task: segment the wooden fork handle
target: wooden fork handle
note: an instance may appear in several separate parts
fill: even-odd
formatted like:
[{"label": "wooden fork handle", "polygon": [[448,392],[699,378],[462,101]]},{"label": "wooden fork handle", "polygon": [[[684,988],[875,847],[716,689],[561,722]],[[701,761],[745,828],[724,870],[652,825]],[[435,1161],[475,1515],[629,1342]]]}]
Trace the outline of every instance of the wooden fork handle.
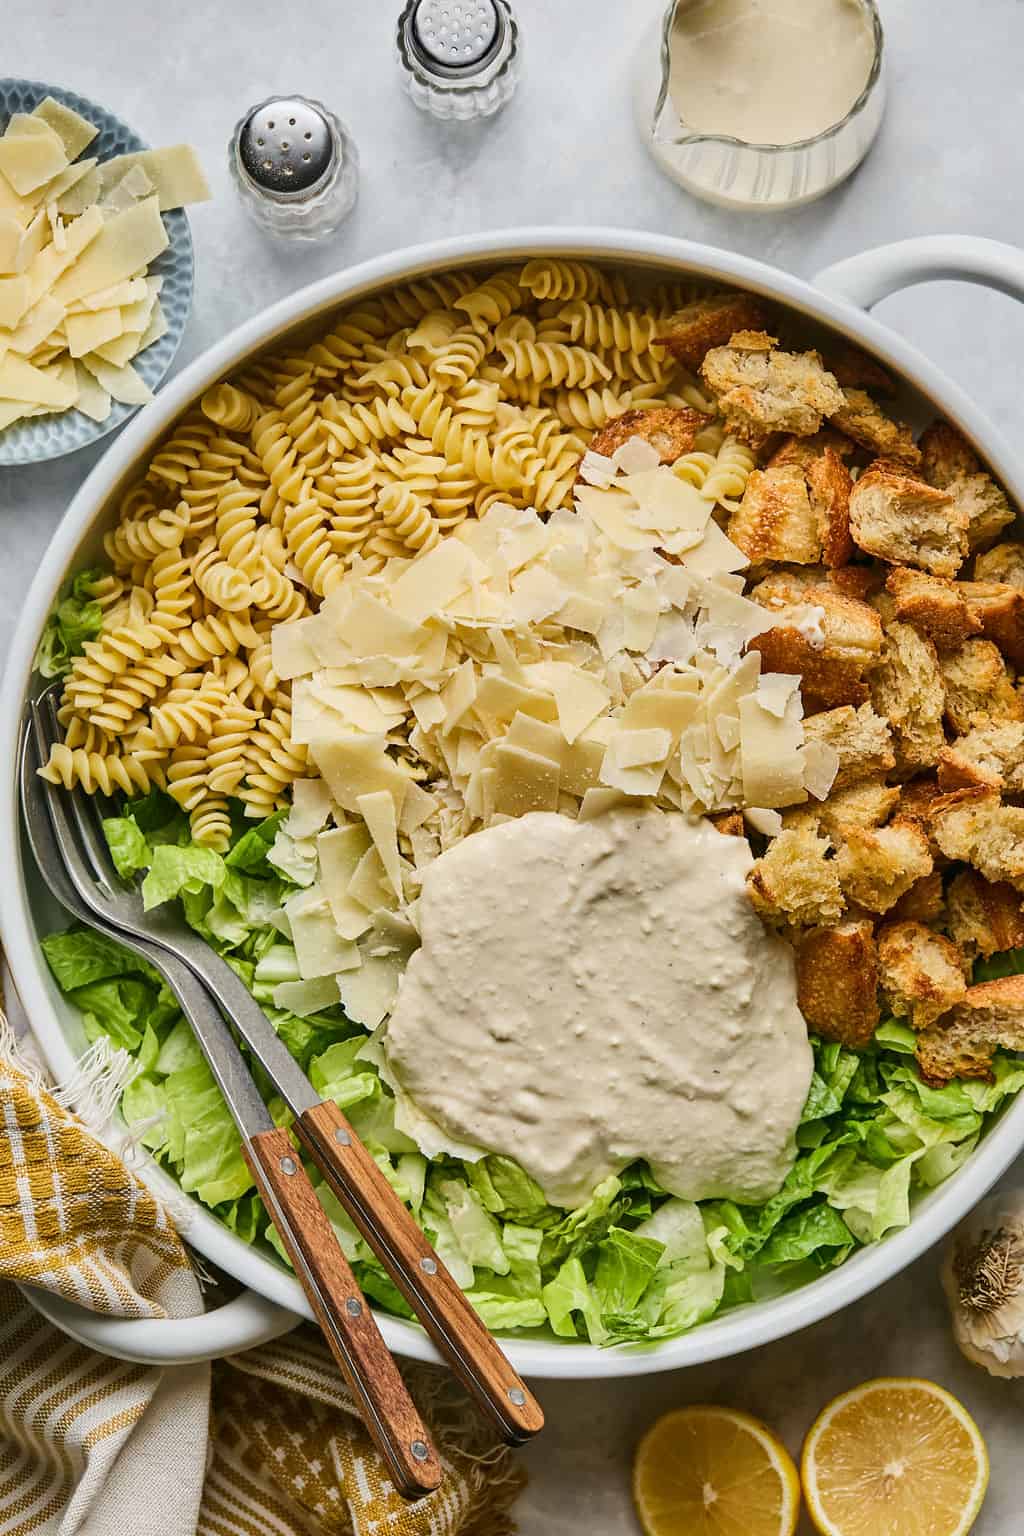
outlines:
[{"label": "wooden fork handle", "polygon": [[285,1129],[262,1131],[243,1144],[244,1155],[334,1357],[363,1412],[364,1423],[388,1466],[397,1490],[406,1499],[418,1499],[438,1488],[442,1474],[434,1447],[368,1307],[331,1226]]},{"label": "wooden fork handle", "polygon": [[344,1113],[332,1102],[322,1102],[305,1111],[292,1127],[366,1242],[372,1248],[451,1368],[495,1421],[510,1444],[524,1443],[543,1427],[544,1419],[540,1406],[449,1273],[360,1140]]}]

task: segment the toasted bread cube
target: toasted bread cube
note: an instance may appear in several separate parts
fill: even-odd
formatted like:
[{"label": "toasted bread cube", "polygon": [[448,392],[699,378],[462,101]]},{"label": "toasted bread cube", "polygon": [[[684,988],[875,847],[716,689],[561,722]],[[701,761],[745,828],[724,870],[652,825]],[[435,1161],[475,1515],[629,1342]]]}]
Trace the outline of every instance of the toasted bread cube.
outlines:
[{"label": "toasted bread cube", "polygon": [[716,814],[708,818],[722,835],[746,837],[746,829],[742,812],[739,809]]},{"label": "toasted bread cube", "polygon": [[662,463],[671,463],[692,450],[696,436],[710,422],[707,416],[689,407],[664,407],[629,409],[612,418],[592,436],[589,446],[591,451],[608,456],[633,437],[638,437],[656,449]]},{"label": "toasted bread cube", "polygon": [[843,843],[835,859],[843,894],[848,904],[860,906],[871,912],[886,913],[915,882],[932,871],[933,862],[925,835],[911,823],[897,822],[877,829],[850,827],[843,831]]},{"label": "toasted bread cube", "polygon": [[[887,785],[882,778],[866,778],[839,790],[834,789],[816,809],[821,832],[840,841],[842,829],[849,827],[877,827],[883,825],[894,811],[900,799],[899,787]],[[816,720],[824,716],[809,717]]]},{"label": "toasted bread cube", "polygon": [[1008,881],[1018,888],[1024,887],[1024,807],[1002,805],[997,793],[987,789],[961,789],[943,795],[931,804],[932,833],[945,857],[970,864],[991,882]]},{"label": "toasted bread cube", "polygon": [[965,437],[952,425],[942,420],[937,420],[921,435],[920,444],[922,475],[932,485],[944,490],[956,477],[972,475],[980,470],[980,461]]},{"label": "toasted bread cube", "polygon": [[778,608],[780,623],[750,642],[762,654],[762,670],[799,674],[806,713],[849,704],[858,705],[866,701],[869,689],[863,679],[864,669],[879,658],[882,641],[882,626],[877,614],[865,603],[847,597],[829,586],[809,587],[801,593],[797,601],[785,606],[764,583],[751,594],[766,607]]},{"label": "toasted bread cube", "polygon": [[746,877],[751,902],[766,921],[810,926],[835,923],[843,913],[844,901],[829,841],[808,830],[785,830],[773,839],[766,853],[756,861]]},{"label": "toasted bread cube", "polygon": [[950,937],[969,961],[1024,946],[1024,907],[1020,892],[1007,882],[991,882],[971,868],[954,875],[946,893],[947,927]]},{"label": "toasted bread cube", "polygon": [[739,508],[730,518],[727,536],[753,561],[772,560],[811,565],[820,559],[821,551],[817,516],[812,506],[804,473],[798,465],[786,465],[774,469],[754,470],[749,476]]},{"label": "toasted bread cube", "polygon": [[839,758],[839,768],[832,786],[833,793],[871,775],[884,774],[896,765],[890,728],[887,721],[876,714],[869,702],[857,709],[847,706],[817,713],[805,721],[805,742],[821,742],[834,749]]},{"label": "toasted bread cube", "polygon": [[881,458],[906,467],[915,468],[920,462],[920,454],[909,427],[888,417],[863,389],[851,388],[844,391],[844,404],[839,410],[831,413],[831,424],[863,447]]},{"label": "toasted bread cube", "polygon": [[939,491],[891,462],[879,460],[872,464],[854,484],[850,499],[850,524],[853,541],[867,553],[897,565],[908,565],[942,576],[955,576],[967,553],[967,515],[946,492]]},{"label": "toasted bread cube", "polygon": [[724,415],[731,431],[742,440],[758,448],[773,432],[783,432],[805,437],[818,431],[824,419],[843,407],[845,398],[833,376],[825,370],[817,352],[795,354],[778,350],[774,339],[761,333],[747,331],[732,336],[729,345],[709,350],[701,368],[702,378],[717,399],[719,411]]},{"label": "toasted bread cube", "polygon": [[852,1049],[862,1048],[870,1041],[879,1020],[875,945],[870,921],[849,921],[832,928],[814,928],[799,942],[796,954],[798,1004],[810,1029],[825,1039],[839,1042]]},{"label": "toasted bread cube", "polygon": [[975,557],[974,580],[1000,582],[1024,591],[1024,543],[1010,541],[999,544]]},{"label": "toasted bread cube", "polygon": [[852,480],[849,471],[838,454],[827,447],[823,454],[809,463],[804,470],[812,506],[816,519],[822,559],[828,568],[837,568],[847,565],[852,558],[854,546],[850,531],[849,508]]},{"label": "toasted bread cube", "polygon": [[977,726],[945,748],[940,755],[938,766],[938,782],[944,791],[968,787],[989,788],[1012,797],[1024,796],[1024,721],[1006,721]]},{"label": "toasted bread cube", "polygon": [[998,1047],[1016,1051],[1024,1050],[1024,976],[1014,975],[971,986],[962,999],[948,1014],[922,1033],[917,1042],[917,1060],[922,1077],[932,1086],[941,1086],[956,1078],[992,1079],[992,1057]]},{"label": "toasted bread cube", "polygon": [[855,450],[854,442],[842,434],[827,427],[809,437],[786,436],[768,458],[768,467],[776,467],[794,462],[805,468],[830,449],[842,460],[851,457]]},{"label": "toasted bread cube", "polygon": [[845,392],[854,389],[870,389],[884,396],[895,394],[895,385],[891,376],[881,364],[860,349],[849,343],[839,343],[828,349],[826,362]]},{"label": "toasted bread cube", "polygon": [[942,875],[937,869],[930,874],[922,877],[916,881],[891,910],[890,917],[894,920],[905,920],[930,925],[939,923],[945,915],[945,902]]},{"label": "toasted bread cube", "polygon": [[975,474],[955,477],[943,488],[967,518],[967,533],[969,549],[972,553],[988,549],[1015,519],[1015,513],[1002,489],[987,473],[981,472]]},{"label": "toasted bread cube", "polygon": [[868,603],[881,591],[884,579],[883,568],[873,562],[869,565],[848,565],[828,571],[828,583],[844,595]]},{"label": "toasted bread cube", "polygon": [[891,570],[886,580],[886,590],[894,598],[894,611],[897,619],[911,625],[931,638],[939,646],[948,647],[960,645],[965,639],[982,632],[981,621],[970,610],[960,589],[965,584],[900,565]]},{"label": "toasted bread cube", "polygon": [[952,942],[917,921],[893,921],[880,928],[877,937],[877,948],[880,986],[891,1011],[895,1016],[906,1019],[913,1029],[922,1031],[964,997],[967,987],[959,952]]},{"label": "toasted bread cube", "polygon": [[945,689],[945,712],[952,729],[959,735],[965,735],[976,725],[984,725],[993,721],[1024,720],[1024,701],[1014,688],[1011,676],[997,647],[990,640],[971,638],[953,651],[944,652],[939,661]]},{"label": "toasted bread cube", "polygon": [[669,351],[691,371],[697,371],[710,348],[724,346],[736,332],[763,331],[768,321],[765,303],[751,295],[730,291],[721,291],[693,301],[666,320],[654,341]]},{"label": "toasted bread cube", "polygon": [[1006,583],[974,580],[955,583],[972,617],[978,624],[982,633],[1017,667],[1024,665],[1024,592]]},{"label": "toasted bread cube", "polygon": [[885,629],[880,661],[868,674],[868,684],[875,711],[891,723],[896,771],[907,777],[936,763],[945,743],[942,721],[946,698],[939,660],[934,644],[910,625],[894,622]]}]

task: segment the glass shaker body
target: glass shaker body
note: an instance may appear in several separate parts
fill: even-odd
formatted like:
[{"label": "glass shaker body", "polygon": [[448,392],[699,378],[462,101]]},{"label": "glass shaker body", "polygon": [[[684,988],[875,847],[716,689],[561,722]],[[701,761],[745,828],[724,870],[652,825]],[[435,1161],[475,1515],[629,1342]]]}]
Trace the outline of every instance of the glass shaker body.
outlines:
[{"label": "glass shaker body", "polygon": [[470,121],[491,116],[508,102],[518,82],[520,63],[519,29],[507,0],[409,0],[398,19],[396,48],[405,86],[416,107],[442,120]]},{"label": "glass shaker body", "polygon": [[250,109],[236,126],[229,147],[229,171],[243,205],[252,220],[270,233],[286,239],[313,241],[333,233],[347,216],[356,201],[358,186],[358,152],[346,125],[320,102],[296,95],[269,99]]}]

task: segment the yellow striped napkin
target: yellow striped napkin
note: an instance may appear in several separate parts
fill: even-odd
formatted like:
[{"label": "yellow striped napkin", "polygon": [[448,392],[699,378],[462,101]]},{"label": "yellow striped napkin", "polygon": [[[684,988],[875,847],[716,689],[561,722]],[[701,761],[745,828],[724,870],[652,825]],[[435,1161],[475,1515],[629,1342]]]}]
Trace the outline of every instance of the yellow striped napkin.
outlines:
[{"label": "yellow striped napkin", "polygon": [[434,1432],[446,1476],[439,1492],[410,1507],[396,1496],[320,1336],[310,1327],[228,1361],[159,1369],[112,1360],[70,1340],[39,1315],[26,1299],[37,1286],[106,1314],[137,1318],[198,1316],[203,1306],[200,1286],[184,1246],[166,1212],[101,1138],[128,1061],[104,1040],[94,1046],[73,1095],[89,1129],[19,1054],[0,1012],[0,1536],[402,1536],[508,1536],[515,1528],[509,1513],[525,1476],[445,1371],[419,1365],[404,1369],[412,1394]]}]

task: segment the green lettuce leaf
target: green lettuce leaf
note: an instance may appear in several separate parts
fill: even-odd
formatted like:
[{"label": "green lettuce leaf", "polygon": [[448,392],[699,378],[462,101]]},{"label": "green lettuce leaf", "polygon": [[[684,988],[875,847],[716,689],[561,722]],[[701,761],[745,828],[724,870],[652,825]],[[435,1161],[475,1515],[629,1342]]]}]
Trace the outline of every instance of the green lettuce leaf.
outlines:
[{"label": "green lettuce leaf", "polygon": [[151,866],[141,886],[145,910],[149,910],[186,892],[199,895],[207,885],[215,890],[223,883],[225,874],[225,861],[213,850],[198,844],[181,847],[165,843],[154,848]]},{"label": "green lettuce leaf", "polygon": [[40,944],[51,971],[61,991],[68,992],[107,978],[131,975],[143,975],[159,980],[154,970],[111,938],[92,929],[80,927],[41,937]]},{"label": "green lettuce leaf", "polygon": [[66,673],[73,658],[82,652],[86,642],[97,637],[101,632],[103,620],[102,610],[94,595],[95,582],[105,574],[96,568],[77,573],[48,619],[35,658],[35,667],[45,679],[55,678]]},{"label": "green lettuce leaf", "polygon": [[273,845],[279,828],[288,814],[287,810],[282,809],[246,831],[232,847],[225,860],[228,867],[245,873],[269,877],[279,874],[267,861],[267,855]]},{"label": "green lettuce leaf", "polygon": [[122,878],[128,879],[149,866],[152,856],[151,850],[139,826],[130,815],[103,819],[102,826],[115,867]]}]

